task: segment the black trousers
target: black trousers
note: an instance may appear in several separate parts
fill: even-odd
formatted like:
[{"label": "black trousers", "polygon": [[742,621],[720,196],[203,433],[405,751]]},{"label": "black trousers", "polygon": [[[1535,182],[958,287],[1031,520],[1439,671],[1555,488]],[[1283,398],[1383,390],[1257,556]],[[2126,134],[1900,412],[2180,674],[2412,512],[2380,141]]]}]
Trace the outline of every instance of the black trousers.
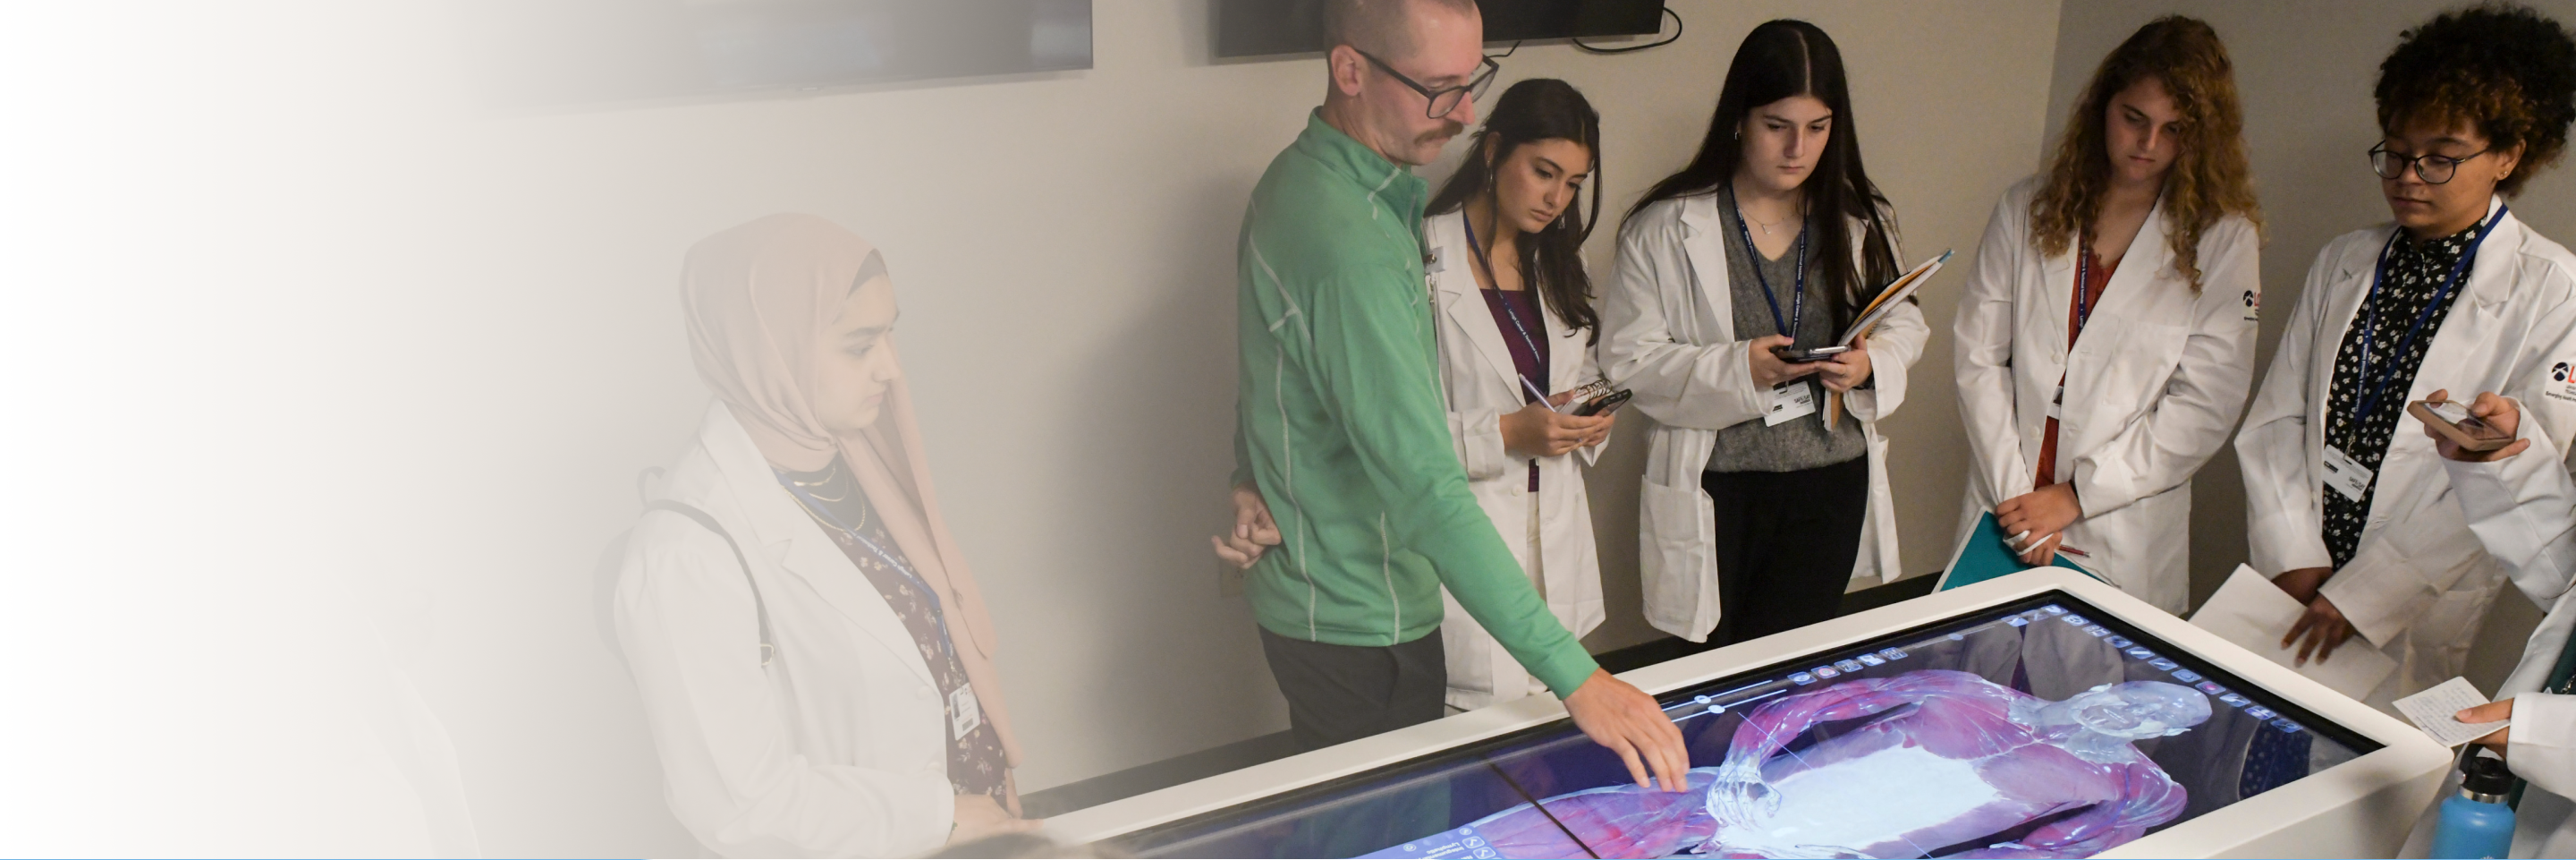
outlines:
[{"label": "black trousers", "polygon": [[1703,487],[1715,503],[1715,558],[1719,573],[1722,618],[1709,640],[1712,645],[1732,644],[1836,618],[1856,558],[1868,501],[1868,459],[1864,456],[1845,463],[1792,472],[1704,472]]},{"label": "black trousers", "polygon": [[1292,736],[1301,750],[1309,751],[1441,718],[1445,694],[1445,651],[1438,631],[1412,641],[1384,647],[1346,646],[1289,638],[1262,628],[1260,635],[1267,662],[1289,706]]}]

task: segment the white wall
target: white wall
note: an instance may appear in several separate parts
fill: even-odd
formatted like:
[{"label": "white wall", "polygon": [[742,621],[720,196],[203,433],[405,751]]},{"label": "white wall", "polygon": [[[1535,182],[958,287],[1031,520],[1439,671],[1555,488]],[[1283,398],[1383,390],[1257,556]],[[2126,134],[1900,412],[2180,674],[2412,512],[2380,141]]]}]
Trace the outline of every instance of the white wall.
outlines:
[{"label": "white wall", "polygon": [[[657,806],[628,692],[588,628],[590,561],[634,513],[633,470],[666,458],[684,439],[705,396],[690,374],[672,296],[679,255],[696,238],[771,211],[810,211],[838,220],[883,248],[905,310],[901,337],[949,515],[1004,631],[1003,675],[1029,757],[1022,786],[1038,789],[1278,730],[1285,721],[1241,599],[1224,594],[1203,537],[1217,529],[1233,419],[1233,239],[1248,189],[1322,94],[1320,61],[1210,62],[1204,2],[1136,0],[1096,4],[1097,68],[1090,72],[864,92],[518,117],[478,116],[425,74],[405,144],[464,156],[420,175],[414,225],[454,249],[407,289],[422,357],[408,368],[437,400],[386,406],[446,415],[425,466],[448,484],[432,498],[478,498],[435,514],[476,520],[467,538],[413,560],[434,604],[422,681],[456,733],[488,848],[503,854],[682,850],[667,828],[611,835],[605,828]],[[1690,29],[1681,44],[1631,57],[1585,57],[1562,45],[1528,45],[1506,63],[1506,78],[1561,75],[1587,90],[1606,115],[1607,191],[1616,210],[1695,148],[1733,46],[1759,20],[1798,14],[1840,38],[1858,91],[1857,116],[1875,174],[1900,209],[1911,257],[1973,245],[1993,194],[2035,159],[2041,122],[2054,4],[2029,1],[2002,15],[1990,4],[1744,3],[1676,2]],[[1947,552],[1962,469],[1943,335],[1935,337],[1907,408],[1892,421],[1909,570],[1935,570]],[[1591,641],[1610,648],[1648,637],[1634,607],[1633,540],[1604,540],[1615,619]],[[1635,430],[1596,474],[1604,533],[1634,534]],[[1948,291],[1926,301],[1933,320],[1948,318]],[[1606,266],[1607,229],[1590,250]],[[475,343],[464,356],[435,344]]]},{"label": "white wall", "polygon": [[[2270,236],[2261,254],[2265,305],[2259,362],[2267,369],[2289,311],[2297,303],[2308,267],[2327,240],[2391,218],[2363,154],[2380,139],[2372,93],[2380,61],[2394,48],[2402,31],[2460,3],[2437,0],[2383,0],[2371,3],[2295,0],[2260,3],[2190,0],[2145,4],[2098,0],[2067,0],[2058,33],[2049,127],[2052,141],[2100,60],[2142,24],[2162,14],[2179,13],[2207,20],[2229,44],[2246,119],[2246,138]],[[2193,601],[2207,598],[2246,557],[2245,504],[2239,466],[2230,448],[2205,467],[2194,485],[2192,541]],[[2540,611],[2518,595],[2500,598],[2471,657],[2471,677],[2490,690],[2509,671]],[[2533,177],[2514,204],[2515,215],[2553,239],[2576,236],[2576,181],[2564,167]],[[2576,21],[2576,1],[2530,4],[2563,22]]]},{"label": "white wall", "polygon": [[[1101,0],[1093,71],[789,96],[505,116],[476,107],[440,0],[371,5],[265,0],[217,10],[190,4],[12,13],[10,103],[39,134],[9,153],[22,304],[9,321],[17,487],[12,532],[9,611],[10,675],[38,685],[46,752],[46,822],[58,852],[412,853],[416,840],[368,847],[367,792],[332,789],[332,762],[358,761],[332,698],[350,674],[410,679],[450,737],[484,851],[501,855],[686,855],[698,849],[668,818],[631,689],[594,629],[593,563],[638,510],[633,476],[680,449],[707,398],[689,366],[674,299],[680,257],[694,240],[766,213],[805,210],[837,220],[883,248],[904,310],[901,337],[949,515],[1004,631],[1003,679],[1029,755],[1022,787],[1036,790],[1284,728],[1242,599],[1225,594],[1204,538],[1221,526],[1233,396],[1233,242],[1247,191],[1322,94],[1319,61],[1212,62],[1205,0]],[[1690,27],[1680,44],[1624,58],[1531,44],[1506,62],[1506,77],[1569,77],[1604,110],[1611,209],[1688,158],[1735,44],[1759,20],[1795,14],[1835,33],[1849,59],[1870,166],[1900,211],[1910,258],[1973,245],[1993,196],[2038,155],[2057,3],[1673,2]],[[1965,460],[1946,372],[1951,286],[1925,298],[1936,332],[1905,410],[1890,421],[1908,571],[1932,571],[1946,555]],[[1595,648],[1639,642],[1632,535],[1638,424],[1593,477],[1613,614]],[[118,831],[85,822],[163,807],[195,811]],[[90,799],[120,790],[136,799],[118,814]],[[1608,228],[1589,250],[1607,266]]]}]

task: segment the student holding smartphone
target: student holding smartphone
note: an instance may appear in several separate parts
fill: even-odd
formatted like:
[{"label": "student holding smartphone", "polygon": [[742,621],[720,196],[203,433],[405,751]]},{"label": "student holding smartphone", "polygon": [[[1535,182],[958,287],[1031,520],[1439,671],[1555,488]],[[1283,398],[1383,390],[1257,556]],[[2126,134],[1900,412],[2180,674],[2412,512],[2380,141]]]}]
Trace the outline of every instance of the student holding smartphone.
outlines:
[{"label": "student holding smartphone", "polygon": [[[2576,857],[2576,760],[2576,652],[2570,634],[2576,627],[2576,590],[2569,587],[2576,572],[2576,484],[2563,462],[2547,455],[2560,449],[2538,423],[2524,420],[2521,403],[2486,391],[2467,403],[2448,402],[2449,391],[2436,391],[2426,403],[2410,404],[2410,413],[2425,421],[2426,436],[2435,448],[2472,532],[2525,596],[2548,611],[2528,639],[2518,665],[2498,689],[2494,701],[2455,714],[2463,722],[2480,723],[2511,719],[2512,725],[2474,741],[2495,751],[2528,787],[2516,809],[2513,857]],[[2428,811],[2418,833],[2438,815]]]},{"label": "student holding smartphone", "polygon": [[2459,675],[2484,617],[2506,578],[2496,559],[2481,548],[2430,440],[2417,430],[2401,431],[2409,405],[2438,389],[2497,392],[2520,401],[2524,434],[2558,442],[2547,458],[2557,460],[2576,433],[2576,389],[2568,386],[2576,344],[2576,256],[2520,221],[2506,203],[2534,173],[2562,156],[2576,111],[2576,43],[2558,23],[2522,7],[2482,6],[2444,14],[2408,32],[2382,66],[2376,94],[2382,136],[2366,153],[2395,222],[2345,234],[2320,251],[2236,443],[2248,493],[2250,563],[2309,609],[2286,633],[2301,659],[2325,659],[2355,632],[2399,662],[2400,670],[2364,700],[2381,706]]},{"label": "student holding smartphone", "polygon": [[[1450,430],[1472,491],[1558,620],[1579,637],[1598,625],[1604,617],[1591,517],[1581,466],[1596,459],[1615,419],[1612,414],[1576,415],[1589,401],[1598,407],[1610,391],[1577,400],[1578,389],[1600,376],[1590,351],[1598,321],[1579,249],[1599,215],[1600,197],[1594,193],[1589,217],[1576,206],[1586,182],[1598,176],[1599,115],[1576,89],[1560,79],[1531,79],[1514,84],[1494,102],[1463,163],[1428,204],[1424,229],[1435,334]],[[1546,690],[1443,589],[1447,612],[1441,627],[1448,670],[1446,704],[1464,711]]]},{"label": "student holding smartphone", "polygon": [[[1615,274],[1603,298],[1600,360],[1614,384],[1633,389],[1639,408],[1655,420],[1641,493],[1641,568],[1646,616],[1656,627],[1691,640],[1739,641],[1832,618],[1849,579],[1898,576],[1895,519],[1884,466],[1887,448],[1875,425],[1902,402],[1907,372],[1929,334],[1918,307],[1902,305],[1853,350],[1819,361],[1791,362],[1774,348],[1834,345],[1868,301],[1900,273],[1892,211],[1863,169],[1844,69],[1834,42],[1820,29],[1804,21],[1774,20],[1752,30],[1734,56],[1705,141],[1691,163],[1650,190],[1622,227]],[[1835,395],[1849,413],[1830,421]]]},{"label": "student holding smartphone", "polygon": [[2230,62],[2218,35],[2202,21],[2171,15],[2142,26],[2103,61],[2078,104],[2046,172],[2015,185],[1995,207],[1954,321],[1959,399],[1973,458],[1961,531],[1976,540],[1976,523],[1991,512],[2026,564],[2042,565],[2059,555],[2160,608],[2180,614],[2187,606],[2191,478],[2226,442],[2251,388],[2259,301],[2259,228]]}]

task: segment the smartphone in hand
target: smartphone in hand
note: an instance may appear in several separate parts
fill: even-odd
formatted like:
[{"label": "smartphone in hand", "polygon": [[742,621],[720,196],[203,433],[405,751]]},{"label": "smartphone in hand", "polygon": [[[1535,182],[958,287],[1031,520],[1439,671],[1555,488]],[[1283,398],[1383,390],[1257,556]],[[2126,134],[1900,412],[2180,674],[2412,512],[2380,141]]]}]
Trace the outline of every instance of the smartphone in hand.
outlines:
[{"label": "smartphone in hand", "polygon": [[1631,399],[1633,391],[1624,389],[1595,397],[1585,401],[1576,407],[1571,414],[1580,417],[1589,417],[1608,413],[1614,411]]},{"label": "smartphone in hand", "polygon": [[1795,364],[1812,363],[1831,360],[1832,356],[1851,350],[1849,346],[1831,346],[1808,349],[1797,349],[1786,346],[1773,347],[1772,352],[1784,362]]},{"label": "smartphone in hand", "polygon": [[2466,451],[2485,452],[2497,450],[2514,441],[2514,437],[2471,415],[2467,405],[2453,401],[2428,401],[2412,402],[2408,408],[2409,413]]}]

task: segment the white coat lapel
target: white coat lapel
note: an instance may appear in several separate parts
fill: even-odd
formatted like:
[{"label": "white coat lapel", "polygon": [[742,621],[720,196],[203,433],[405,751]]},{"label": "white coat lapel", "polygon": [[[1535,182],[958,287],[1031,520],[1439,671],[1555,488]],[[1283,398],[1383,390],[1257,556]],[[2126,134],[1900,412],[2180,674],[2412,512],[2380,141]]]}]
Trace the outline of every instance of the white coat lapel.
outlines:
[{"label": "white coat lapel", "polygon": [[1520,387],[1509,349],[1475,278],[1473,267],[1478,264],[1465,238],[1463,213],[1454,212],[1433,217],[1427,224],[1426,231],[1436,247],[1442,270],[1432,276],[1439,303],[1457,329],[1465,333],[1472,347],[1516,395]]},{"label": "white coat lapel", "polygon": [[[2482,243],[2463,286],[2464,298],[2479,307],[2481,319],[2500,312],[2503,304],[2512,299],[2512,286],[2520,280],[2518,269],[2522,257],[2518,252],[2524,227],[2512,213],[2507,210],[2490,229],[2488,240]],[[2490,217],[2494,217],[2502,202],[2500,198],[2490,202]]]},{"label": "white coat lapel", "polygon": [[[728,410],[718,404],[701,436],[738,502],[752,534],[735,536],[745,552],[774,560],[891,652],[925,683],[935,683],[911,635],[882,597],[835,543],[778,484],[771,469]],[[762,599],[776,601],[784,595],[764,593]]]},{"label": "white coat lapel", "polygon": [[[1668,309],[1668,320],[1698,320],[1711,326],[1711,331],[1688,332],[1690,342],[1700,345],[1733,343],[1731,286],[1716,200],[1716,194],[1706,194],[1685,199],[1680,220],[1686,231],[1683,243],[1687,258],[1701,295],[1706,314],[1692,314],[1689,308]],[[1685,334],[1677,329],[1676,336]]]},{"label": "white coat lapel", "polygon": [[[2486,352],[2486,339],[2501,329],[2496,324],[2518,278],[2519,255],[2515,246],[2521,227],[2508,211],[2488,232],[2489,240],[2481,243],[2439,329],[2433,335],[2405,400],[2414,401],[2442,388],[2452,388],[2454,397],[2464,397],[2463,384],[2485,385],[2483,381],[2458,374],[2478,371],[2473,357]],[[2491,202],[2489,213],[2492,217],[2500,200]]]},{"label": "white coat lapel", "polygon": [[[2088,321],[2077,345],[2085,350],[2080,357],[2072,352],[2064,355],[2070,402],[2093,390],[2093,381],[2117,359],[2121,340],[2143,329],[2119,325],[2119,321],[2136,319],[2137,309],[2149,305],[2162,275],[2173,259],[2162,223],[2160,201],[2123,254],[2098,302],[2089,308]],[[2064,303],[2073,301],[2073,274],[2068,275],[2066,290],[2054,292]],[[2062,304],[2055,318],[2061,331],[2072,316]],[[2064,338],[2056,342],[2064,349]]]},{"label": "white coat lapel", "polygon": [[2071,242],[2069,250],[2065,253],[2045,258],[2041,262],[2042,275],[2038,288],[2042,299],[2041,306],[2046,317],[2043,330],[2053,335],[2046,338],[2049,354],[2056,356],[2061,367],[2065,364],[2068,346],[2068,322],[2070,318],[2073,283],[2078,271],[2076,256],[2081,250]]},{"label": "white coat lapel", "polygon": [[[2173,257],[2164,227],[2164,208],[2160,197],[2129,246],[2123,250],[2121,259],[2099,302],[2089,309],[2092,319],[2106,322],[2132,318],[2133,308],[2147,301],[2153,284],[2172,262]],[[2072,300],[2071,278],[2066,296]],[[2069,317],[2062,311],[2058,318],[2062,321]],[[2105,334],[2119,333],[2107,330]]]}]

